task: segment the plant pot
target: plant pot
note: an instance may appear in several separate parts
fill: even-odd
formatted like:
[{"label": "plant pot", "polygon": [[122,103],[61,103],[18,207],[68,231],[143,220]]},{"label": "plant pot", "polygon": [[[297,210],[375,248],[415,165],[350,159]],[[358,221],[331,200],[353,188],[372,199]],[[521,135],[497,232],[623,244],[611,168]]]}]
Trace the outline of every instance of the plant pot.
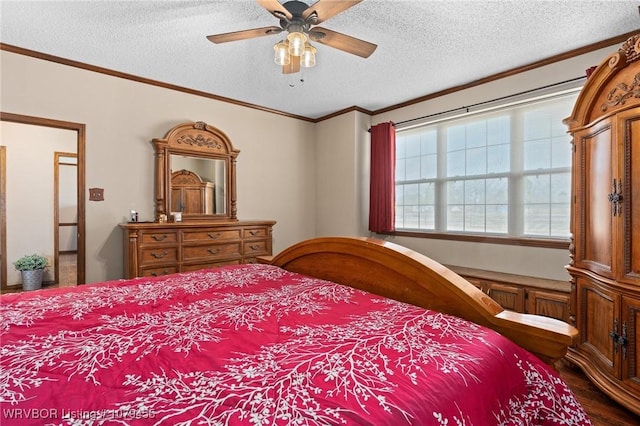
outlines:
[{"label": "plant pot", "polygon": [[44,269],[39,269],[37,270],[27,270],[21,271],[22,279],[22,287],[24,291],[28,291],[40,289],[42,286],[43,275]]}]

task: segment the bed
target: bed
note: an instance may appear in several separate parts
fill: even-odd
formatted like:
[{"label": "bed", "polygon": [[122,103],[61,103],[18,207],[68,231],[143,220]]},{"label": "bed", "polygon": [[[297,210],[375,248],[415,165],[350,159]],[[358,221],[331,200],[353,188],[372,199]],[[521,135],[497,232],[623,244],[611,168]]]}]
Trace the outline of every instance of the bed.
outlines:
[{"label": "bed", "polygon": [[339,237],[305,240],[272,257],[261,258],[259,264],[227,266],[159,277],[112,281],[66,289],[52,289],[1,296],[0,419],[1,424],[109,424],[314,425],[331,424],[396,425],[591,424],[584,411],[552,366],[578,337],[575,329],[560,321],[504,311],[483,293],[445,267],[407,248],[376,239]]}]

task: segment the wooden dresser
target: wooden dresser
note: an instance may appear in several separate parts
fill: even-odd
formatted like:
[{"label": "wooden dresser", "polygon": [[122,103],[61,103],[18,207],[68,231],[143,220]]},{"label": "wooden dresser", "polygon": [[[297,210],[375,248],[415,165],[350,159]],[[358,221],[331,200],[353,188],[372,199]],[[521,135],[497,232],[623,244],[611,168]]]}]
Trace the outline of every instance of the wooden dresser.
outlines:
[{"label": "wooden dresser", "polygon": [[640,34],[629,39],[618,51],[602,61],[588,79],[579,96],[571,116],[565,120],[573,137],[572,189],[573,195],[571,222],[572,237],[570,274],[572,278],[572,319],[580,334],[578,345],[570,347],[566,358],[581,367],[594,383],[615,400],[640,415],[640,151]]},{"label": "wooden dresser", "polygon": [[254,263],[257,256],[272,255],[272,228],[276,221],[250,221],[210,222],[193,221],[191,222],[161,223],[127,223],[119,225],[124,229],[124,268],[125,278],[144,276],[157,276],[231,264]]}]

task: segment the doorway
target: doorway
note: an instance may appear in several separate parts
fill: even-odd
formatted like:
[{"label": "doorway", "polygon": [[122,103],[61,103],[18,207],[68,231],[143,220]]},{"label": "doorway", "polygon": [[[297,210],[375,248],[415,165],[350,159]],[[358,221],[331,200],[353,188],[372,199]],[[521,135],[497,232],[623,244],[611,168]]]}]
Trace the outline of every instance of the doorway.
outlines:
[{"label": "doorway", "polygon": [[[12,265],[13,259],[34,252],[49,257],[50,266],[47,270],[46,282],[59,284],[63,281],[75,281],[78,285],[85,282],[85,210],[84,206],[85,142],[85,124],[0,112],[0,145],[4,147],[0,151],[0,291],[19,290],[20,284]],[[70,263],[73,267],[74,277],[66,280]]]}]

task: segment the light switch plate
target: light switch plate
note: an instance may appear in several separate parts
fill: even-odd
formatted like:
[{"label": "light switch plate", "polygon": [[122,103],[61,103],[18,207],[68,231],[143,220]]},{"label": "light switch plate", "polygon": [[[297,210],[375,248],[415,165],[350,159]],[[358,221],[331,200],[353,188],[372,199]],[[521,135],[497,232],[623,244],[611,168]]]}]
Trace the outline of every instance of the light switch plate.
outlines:
[{"label": "light switch plate", "polygon": [[104,189],[102,188],[89,188],[89,200],[92,201],[104,201]]}]

